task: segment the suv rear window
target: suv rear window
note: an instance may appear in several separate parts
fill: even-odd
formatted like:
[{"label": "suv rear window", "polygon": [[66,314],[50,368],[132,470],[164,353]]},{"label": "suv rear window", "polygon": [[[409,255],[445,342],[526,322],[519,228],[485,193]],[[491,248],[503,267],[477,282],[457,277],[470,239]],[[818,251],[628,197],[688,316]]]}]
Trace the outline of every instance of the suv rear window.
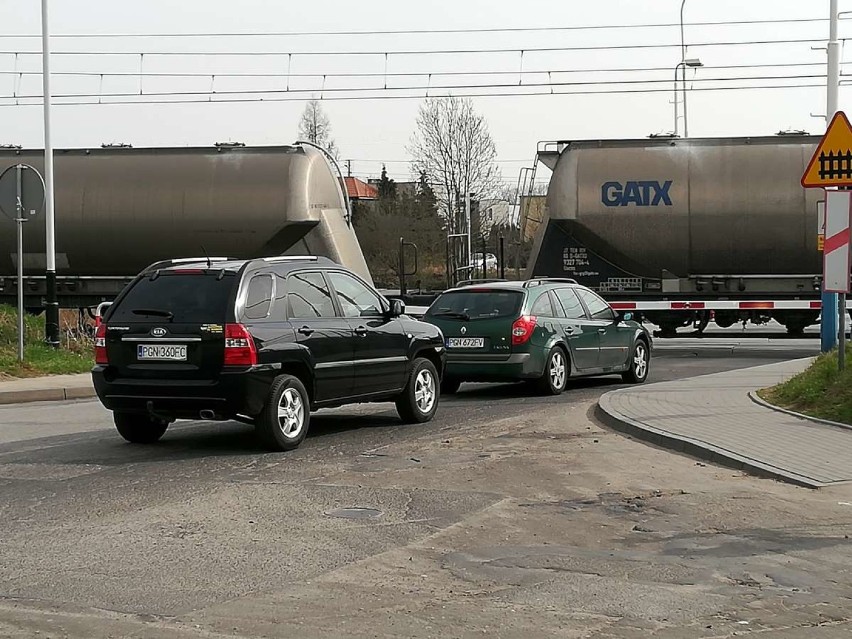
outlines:
[{"label": "suv rear window", "polygon": [[472,290],[462,290],[446,293],[437,298],[427,312],[425,316],[438,318],[442,317],[472,320],[517,317],[520,311],[524,296],[521,292],[492,289],[476,289]]},{"label": "suv rear window", "polygon": [[120,302],[111,309],[109,320],[125,323],[134,321],[169,320],[175,323],[223,323],[227,315],[229,299],[237,278],[234,273],[227,273],[220,280],[218,272],[185,274],[181,273],[163,273],[153,280],[149,277],[139,280],[127,293]]}]

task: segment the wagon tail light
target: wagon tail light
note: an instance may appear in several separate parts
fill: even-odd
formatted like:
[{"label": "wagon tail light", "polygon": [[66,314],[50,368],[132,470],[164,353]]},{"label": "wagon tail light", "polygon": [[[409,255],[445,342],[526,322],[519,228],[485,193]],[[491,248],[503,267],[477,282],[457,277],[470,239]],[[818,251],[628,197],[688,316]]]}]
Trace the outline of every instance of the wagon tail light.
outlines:
[{"label": "wagon tail light", "polygon": [[106,331],[107,329],[106,324],[100,323],[97,327],[95,338],[95,363],[99,365],[107,365],[109,362],[106,345]]},{"label": "wagon tail light", "polygon": [[515,321],[512,328],[512,342],[513,346],[522,345],[528,342],[530,339],[536,326],[537,318],[533,316],[524,315]]},{"label": "wagon tail light", "polygon": [[243,324],[226,324],[225,329],[224,366],[253,366],[257,364],[257,351],[253,338]]}]

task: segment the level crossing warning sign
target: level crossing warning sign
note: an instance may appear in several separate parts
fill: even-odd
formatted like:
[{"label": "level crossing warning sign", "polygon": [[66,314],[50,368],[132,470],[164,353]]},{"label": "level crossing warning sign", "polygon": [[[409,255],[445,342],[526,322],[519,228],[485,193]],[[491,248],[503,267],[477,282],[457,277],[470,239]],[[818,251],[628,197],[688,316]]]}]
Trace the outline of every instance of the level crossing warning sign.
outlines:
[{"label": "level crossing warning sign", "polygon": [[844,112],[837,112],[833,118],[826,132],[816,150],[801,180],[802,186],[807,188],[852,186],[852,127]]}]

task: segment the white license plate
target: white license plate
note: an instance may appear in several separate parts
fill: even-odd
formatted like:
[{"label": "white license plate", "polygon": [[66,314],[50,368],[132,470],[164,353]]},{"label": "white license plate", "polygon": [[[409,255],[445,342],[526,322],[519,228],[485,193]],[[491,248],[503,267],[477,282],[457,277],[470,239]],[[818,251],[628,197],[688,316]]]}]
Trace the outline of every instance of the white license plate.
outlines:
[{"label": "white license plate", "polygon": [[471,338],[448,338],[447,343],[447,347],[453,349],[479,349],[484,348],[484,338],[469,337]]},{"label": "white license plate", "polygon": [[187,345],[137,345],[137,357],[139,361],[187,361]]}]

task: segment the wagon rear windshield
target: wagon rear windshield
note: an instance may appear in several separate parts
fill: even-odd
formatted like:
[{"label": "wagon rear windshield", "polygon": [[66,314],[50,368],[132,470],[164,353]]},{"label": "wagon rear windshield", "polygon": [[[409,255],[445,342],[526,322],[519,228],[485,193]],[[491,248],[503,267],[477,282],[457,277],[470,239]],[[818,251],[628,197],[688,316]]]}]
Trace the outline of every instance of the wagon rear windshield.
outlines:
[{"label": "wagon rear windshield", "polygon": [[439,296],[426,313],[427,317],[473,320],[512,317],[518,317],[524,297],[522,292],[493,289],[472,289],[449,292]]},{"label": "wagon rear windshield", "polygon": [[211,272],[201,271],[197,273],[164,273],[153,279],[147,277],[138,281],[111,311],[109,321],[122,323],[158,320],[177,323],[223,323],[227,315],[227,306],[237,279],[234,273],[226,273],[222,278],[219,271]]}]

